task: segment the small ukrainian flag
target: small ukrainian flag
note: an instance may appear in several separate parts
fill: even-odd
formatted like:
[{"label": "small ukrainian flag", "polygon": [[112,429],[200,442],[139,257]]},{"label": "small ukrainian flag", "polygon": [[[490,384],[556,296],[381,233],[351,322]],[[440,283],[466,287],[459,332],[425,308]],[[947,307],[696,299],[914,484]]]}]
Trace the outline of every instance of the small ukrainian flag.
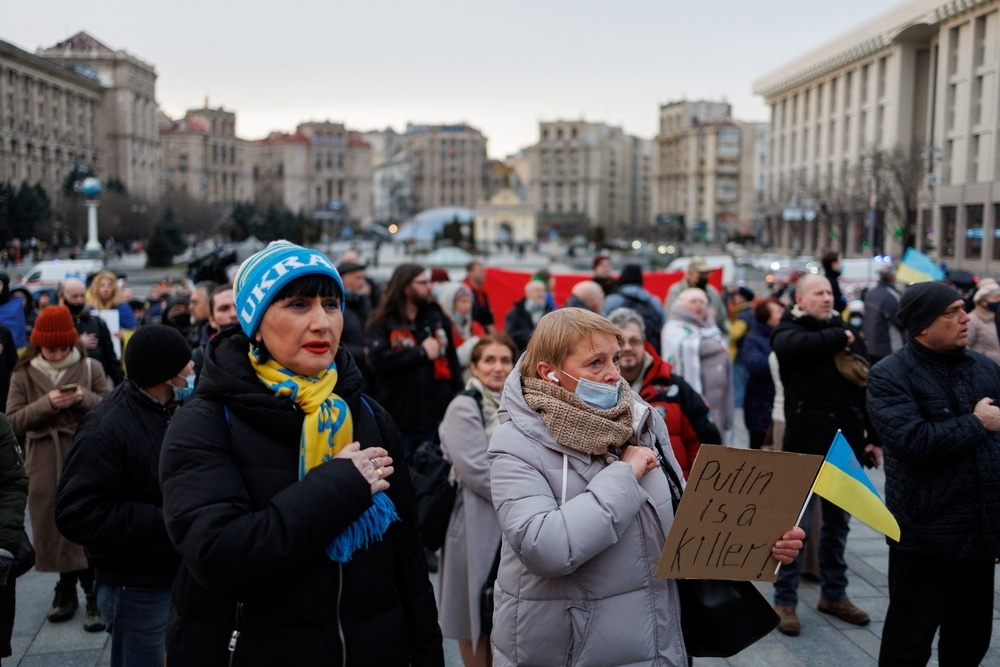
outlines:
[{"label": "small ukrainian flag", "polygon": [[898,267],[896,273],[897,280],[907,284],[943,280],[945,276],[944,271],[929,257],[913,248],[909,248],[905,251],[902,261]]},{"label": "small ukrainian flag", "polygon": [[844,436],[838,431],[820,469],[812,488],[812,492],[828,500],[871,527],[898,542],[900,538],[900,529],[898,523],[885,505],[878,492],[865,473]]}]

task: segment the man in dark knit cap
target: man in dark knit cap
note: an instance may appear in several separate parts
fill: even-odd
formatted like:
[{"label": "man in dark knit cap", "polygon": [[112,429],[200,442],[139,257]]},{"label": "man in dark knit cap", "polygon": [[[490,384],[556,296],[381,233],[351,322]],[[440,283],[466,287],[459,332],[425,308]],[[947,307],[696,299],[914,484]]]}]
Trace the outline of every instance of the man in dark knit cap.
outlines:
[{"label": "man in dark knit cap", "polygon": [[929,282],[910,285],[901,298],[897,317],[910,333],[906,346],[875,364],[868,377],[867,409],[884,448],[886,504],[901,526],[901,542],[889,544],[889,605],[882,635],[879,665],[926,664],[931,656],[932,642],[939,629],[938,656],[940,664],[980,664],[990,646],[993,616],[995,562],[1000,555],[1000,407],[1000,366],[985,356],[966,348],[969,317],[964,310],[962,297],[951,285]]},{"label": "man in dark knit cap", "polygon": [[56,498],[56,524],[67,538],[84,546],[95,571],[95,589],[98,604],[112,638],[111,666],[158,666],[163,664],[167,620],[171,601],[171,588],[180,560],[166,532],[162,509],[162,497],[158,480],[160,449],[169,421],[178,404],[193,390],[194,371],[187,340],[176,329],[161,325],[145,325],[136,331],[125,350],[126,381],[114,389],[80,424],[65,463]]}]

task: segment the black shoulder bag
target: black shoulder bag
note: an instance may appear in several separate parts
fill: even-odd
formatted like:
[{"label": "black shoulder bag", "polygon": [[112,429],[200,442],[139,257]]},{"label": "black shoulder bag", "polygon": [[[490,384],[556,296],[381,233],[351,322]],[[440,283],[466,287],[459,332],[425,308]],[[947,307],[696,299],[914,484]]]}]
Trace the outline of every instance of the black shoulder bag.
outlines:
[{"label": "black shoulder bag", "polygon": [[[680,612],[682,631],[688,655],[695,657],[729,657],[738,653],[771,632],[781,621],[772,607],[750,581],[739,581],[698,579],[677,579],[680,602]],[[680,502],[682,492],[680,480],[664,455],[661,445],[657,442],[656,447],[660,455],[661,466],[667,477],[675,513]]]},{"label": "black shoulder bag", "polygon": [[498,545],[494,560],[489,574],[481,589],[480,604],[481,633],[488,636],[492,633],[493,623],[494,601],[494,589],[501,557],[501,545]]}]

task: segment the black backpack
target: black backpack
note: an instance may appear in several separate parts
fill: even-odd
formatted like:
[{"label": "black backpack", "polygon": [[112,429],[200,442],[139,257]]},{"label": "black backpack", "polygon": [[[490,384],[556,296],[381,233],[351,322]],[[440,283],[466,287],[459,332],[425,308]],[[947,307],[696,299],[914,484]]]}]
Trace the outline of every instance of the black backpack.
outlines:
[{"label": "black backpack", "polygon": [[[457,487],[450,475],[452,464],[443,457],[439,444],[433,441],[425,441],[417,447],[409,462],[409,470],[416,498],[416,508],[425,548],[435,552],[443,546],[457,495]],[[466,389],[457,394],[472,397],[480,408],[480,414],[482,419],[480,401],[482,397],[480,392],[474,389]]]}]

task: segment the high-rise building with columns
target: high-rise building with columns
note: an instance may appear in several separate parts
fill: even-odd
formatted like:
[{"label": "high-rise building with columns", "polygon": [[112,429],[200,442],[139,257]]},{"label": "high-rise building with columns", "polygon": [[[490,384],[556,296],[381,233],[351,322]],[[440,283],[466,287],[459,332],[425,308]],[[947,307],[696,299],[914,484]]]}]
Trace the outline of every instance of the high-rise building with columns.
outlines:
[{"label": "high-rise building with columns", "polygon": [[7,42],[0,41],[0,183],[11,182],[15,188],[25,181],[32,185],[40,182],[52,200],[58,199],[64,179],[77,163],[89,165],[99,174],[103,173],[105,146],[101,112],[104,88],[94,73],[75,71],[23,50]]},{"label": "high-rise building with columns", "polygon": [[874,252],[897,256],[907,247],[915,247],[952,266],[990,273],[1000,272],[1000,52],[1000,0],[968,0],[963,2],[910,0],[759,79],[753,87],[771,107],[766,224],[766,234],[774,247],[816,253],[829,246],[856,257]]},{"label": "high-rise building with columns", "polygon": [[114,51],[86,33],[81,32],[51,47],[38,50],[37,54],[46,60],[95,76],[102,86],[102,102],[100,106],[100,119],[104,159],[103,168],[95,170],[103,180],[116,178],[122,182],[131,194],[155,201],[159,193],[158,107],[155,97],[156,73],[154,67],[123,50]]}]

